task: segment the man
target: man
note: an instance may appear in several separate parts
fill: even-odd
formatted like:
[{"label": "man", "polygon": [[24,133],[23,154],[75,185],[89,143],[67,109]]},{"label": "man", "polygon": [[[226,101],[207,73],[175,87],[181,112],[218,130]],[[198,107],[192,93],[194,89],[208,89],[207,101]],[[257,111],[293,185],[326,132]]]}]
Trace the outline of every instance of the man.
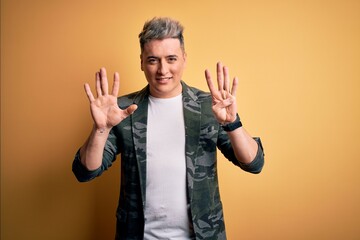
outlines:
[{"label": "man", "polygon": [[252,138],[243,128],[238,115],[235,96],[238,79],[234,78],[231,88],[228,67],[217,64],[217,89],[208,70],[204,72],[211,94],[186,85],[182,80],[182,74],[186,64],[186,55],[184,46],[183,29],[179,22],[166,18],[155,18],[147,22],[139,36],[141,49],[141,69],[145,74],[148,85],[140,91],[117,98],[119,86],[119,75],[115,72],[112,92],[108,93],[108,83],[106,71],[103,67],[96,74],[96,98],[92,93],[88,84],[84,85],[90,104],[94,126],[88,139],[75,156],[73,164],[73,171],[79,181],[88,181],[98,176],[111,166],[117,154],[121,154],[121,186],[117,216],[116,239],[226,239],[222,205],[220,198],[217,176],[216,148],[219,148],[226,158],[244,170],[253,173],[259,173],[264,165],[263,150],[259,138]]}]

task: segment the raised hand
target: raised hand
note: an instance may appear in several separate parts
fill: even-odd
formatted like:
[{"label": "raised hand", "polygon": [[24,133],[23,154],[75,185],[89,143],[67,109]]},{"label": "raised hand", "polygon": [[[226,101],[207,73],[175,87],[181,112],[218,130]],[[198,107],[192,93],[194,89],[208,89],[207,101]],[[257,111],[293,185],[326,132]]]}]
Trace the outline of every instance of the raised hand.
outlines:
[{"label": "raised hand", "polygon": [[133,113],[137,109],[137,105],[133,104],[124,110],[120,109],[117,103],[117,97],[119,89],[119,74],[117,73],[114,74],[114,78],[113,87],[111,92],[109,95],[108,88],[108,83],[107,76],[105,68],[101,68],[99,72],[96,72],[96,85],[95,83],[96,89],[97,97],[95,98],[88,83],[85,84],[85,91],[90,102],[90,107],[92,116],[95,126],[95,128],[101,132],[104,132],[105,130],[109,130],[114,126],[120,123],[124,119]]},{"label": "raised hand", "polygon": [[238,79],[236,76],[233,80],[231,90],[230,89],[230,82],[229,71],[227,67],[222,65],[219,61],[217,64],[217,77],[218,89],[214,86],[209,70],[205,70],[205,75],[209,89],[211,93],[212,97],[212,110],[218,122],[222,124],[226,124],[235,121],[236,117],[237,110],[236,99],[236,90],[238,83]]}]

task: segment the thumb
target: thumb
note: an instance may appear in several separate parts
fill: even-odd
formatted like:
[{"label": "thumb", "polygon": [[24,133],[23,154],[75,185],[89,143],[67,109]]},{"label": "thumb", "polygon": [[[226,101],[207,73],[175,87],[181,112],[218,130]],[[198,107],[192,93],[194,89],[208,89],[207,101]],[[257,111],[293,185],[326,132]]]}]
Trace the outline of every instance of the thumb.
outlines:
[{"label": "thumb", "polygon": [[133,114],[138,107],[136,104],[133,104],[131,105],[127,108],[125,110],[128,115],[129,115]]}]

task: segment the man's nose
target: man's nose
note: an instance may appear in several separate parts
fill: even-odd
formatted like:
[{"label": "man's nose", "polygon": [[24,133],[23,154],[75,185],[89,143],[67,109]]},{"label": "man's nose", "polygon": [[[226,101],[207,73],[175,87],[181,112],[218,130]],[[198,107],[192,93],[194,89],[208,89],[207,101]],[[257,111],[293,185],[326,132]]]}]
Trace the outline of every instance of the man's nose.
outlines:
[{"label": "man's nose", "polygon": [[160,63],[158,69],[158,73],[162,75],[166,75],[168,72],[168,64],[164,61],[160,61]]}]

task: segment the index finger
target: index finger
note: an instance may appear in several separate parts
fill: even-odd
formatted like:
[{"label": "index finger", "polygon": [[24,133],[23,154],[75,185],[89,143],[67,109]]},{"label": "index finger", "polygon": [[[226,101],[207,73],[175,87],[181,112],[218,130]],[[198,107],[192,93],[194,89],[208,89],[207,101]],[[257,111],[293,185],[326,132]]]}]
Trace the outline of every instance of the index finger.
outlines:
[{"label": "index finger", "polygon": [[216,90],[213,84],[209,70],[206,69],[205,72],[205,76],[207,83],[207,84],[212,95],[215,95],[213,94],[217,91]]},{"label": "index finger", "polygon": [[116,97],[117,97],[119,90],[120,81],[119,80],[119,74],[116,72],[115,71],[114,78],[113,87],[112,91],[112,95]]}]

